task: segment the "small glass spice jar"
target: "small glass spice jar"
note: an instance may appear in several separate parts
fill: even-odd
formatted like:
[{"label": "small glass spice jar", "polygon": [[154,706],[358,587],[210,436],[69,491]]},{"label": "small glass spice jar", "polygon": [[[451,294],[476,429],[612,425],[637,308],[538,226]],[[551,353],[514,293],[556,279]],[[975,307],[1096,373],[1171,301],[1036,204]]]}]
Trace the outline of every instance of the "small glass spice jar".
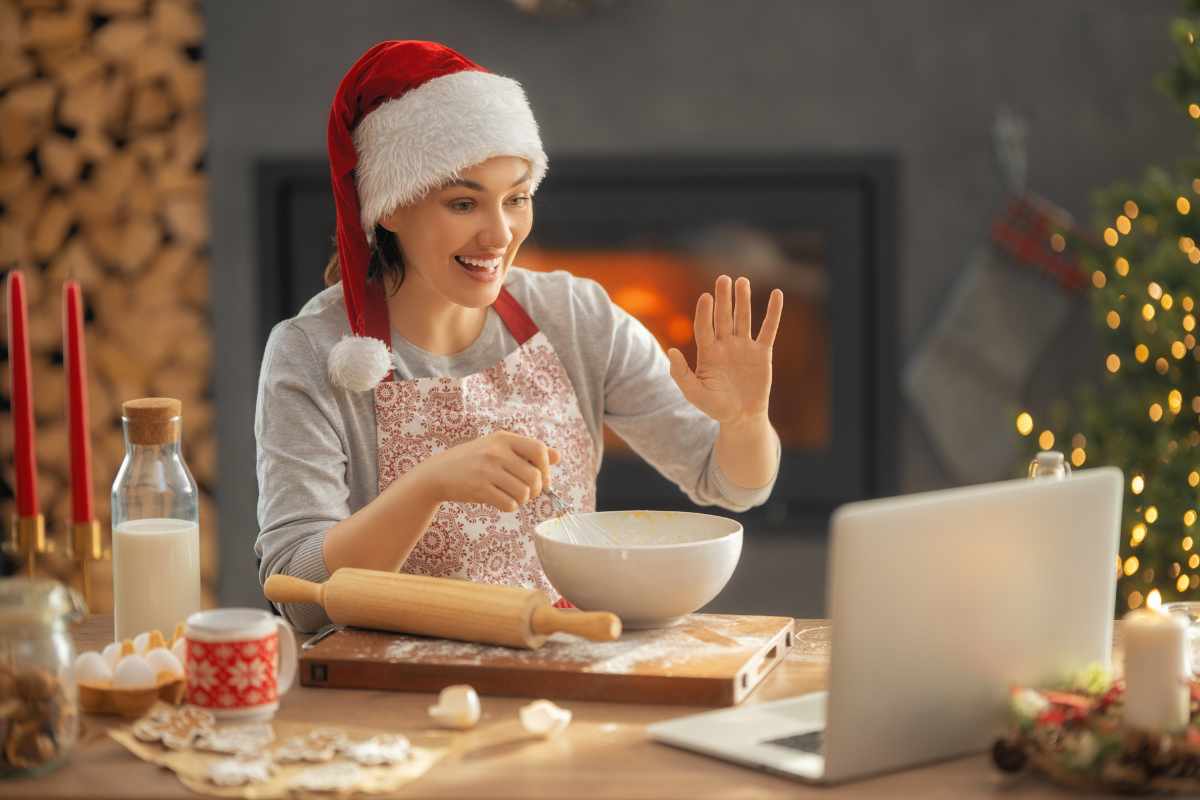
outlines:
[{"label": "small glass spice jar", "polygon": [[1047,478],[1061,480],[1071,476],[1071,468],[1064,455],[1061,451],[1039,451],[1031,461],[1028,468],[1028,478]]},{"label": "small glass spice jar", "polygon": [[82,618],[86,611],[82,598],[75,592],[57,581],[45,578],[12,577],[0,581],[0,777],[30,776],[54,769],[66,760],[78,737],[78,697],[73,672],[75,650],[68,624]]}]

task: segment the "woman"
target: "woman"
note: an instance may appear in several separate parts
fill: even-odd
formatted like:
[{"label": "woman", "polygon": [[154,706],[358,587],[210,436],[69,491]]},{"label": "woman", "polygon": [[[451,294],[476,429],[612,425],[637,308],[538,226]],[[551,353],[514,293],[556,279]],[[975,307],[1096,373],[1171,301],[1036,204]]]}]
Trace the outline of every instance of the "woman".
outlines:
[{"label": "woman", "polygon": [[[611,303],[600,285],[564,273],[536,274],[512,265],[533,221],[532,197],[548,164],[524,92],[513,80],[492,74],[447,47],[429,42],[389,41],[369,49],[343,78],[333,103],[328,139],[337,218],[337,253],[326,272],[330,287],[273,330],[264,355],[256,411],[260,579],[280,572],[319,582],[347,565],[534,587],[557,599],[533,550],[533,527],[554,511],[542,492],[549,486],[577,511],[593,511],[605,423],[695,501],[741,511],[766,500],[779,464],[779,441],[767,418],[772,347],[782,308],[782,292],[773,291],[759,334],[752,337],[750,282],[722,276],[696,306],[698,357],[695,372],[677,349],[665,355],[644,326]],[[313,630],[328,621],[320,607],[296,603],[280,609],[301,630]]]}]

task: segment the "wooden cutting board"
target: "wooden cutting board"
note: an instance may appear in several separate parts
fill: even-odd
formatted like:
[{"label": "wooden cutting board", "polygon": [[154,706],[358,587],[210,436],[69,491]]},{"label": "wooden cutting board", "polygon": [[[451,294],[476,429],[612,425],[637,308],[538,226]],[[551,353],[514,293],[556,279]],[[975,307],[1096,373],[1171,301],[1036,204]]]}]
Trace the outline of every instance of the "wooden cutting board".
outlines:
[{"label": "wooden cutting board", "polygon": [[435,692],[454,684],[471,684],[480,694],[612,702],[725,706],[739,704],[784,657],[793,644],[793,619],[788,617],[694,614],[672,628],[624,632],[617,642],[592,642],[564,634],[555,634],[538,650],[524,650],[352,628],[332,633],[301,653],[301,685],[316,687]]}]

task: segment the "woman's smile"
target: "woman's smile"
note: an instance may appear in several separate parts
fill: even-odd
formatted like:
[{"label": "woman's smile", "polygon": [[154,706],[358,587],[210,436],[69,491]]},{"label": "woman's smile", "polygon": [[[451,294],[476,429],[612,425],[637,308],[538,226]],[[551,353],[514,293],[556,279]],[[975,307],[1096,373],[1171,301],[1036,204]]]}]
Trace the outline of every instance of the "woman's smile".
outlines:
[{"label": "woman's smile", "polygon": [[486,283],[492,282],[500,276],[504,262],[503,256],[476,257],[462,255],[458,255],[453,258],[458,265],[462,267],[471,279]]}]

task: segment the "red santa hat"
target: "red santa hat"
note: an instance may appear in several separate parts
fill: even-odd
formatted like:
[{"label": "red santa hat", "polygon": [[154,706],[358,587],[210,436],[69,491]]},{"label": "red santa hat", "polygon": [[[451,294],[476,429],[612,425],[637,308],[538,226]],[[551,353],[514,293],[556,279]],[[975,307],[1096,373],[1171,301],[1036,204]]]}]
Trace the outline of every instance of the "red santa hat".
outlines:
[{"label": "red santa hat", "polygon": [[337,220],[337,243],[344,300],[352,333],[332,348],[328,365],[332,383],[357,392],[373,387],[390,374],[390,329],[383,283],[366,279],[376,222],[397,208],[417,200],[429,191],[458,176],[465,169],[497,156],[517,156],[530,161],[533,190],[544,176],[548,164],[535,121],[521,86],[514,80],[491,73],[450,48],[432,41],[385,41],[372,47],[351,67],[339,85],[331,109],[328,131],[328,148]]}]

